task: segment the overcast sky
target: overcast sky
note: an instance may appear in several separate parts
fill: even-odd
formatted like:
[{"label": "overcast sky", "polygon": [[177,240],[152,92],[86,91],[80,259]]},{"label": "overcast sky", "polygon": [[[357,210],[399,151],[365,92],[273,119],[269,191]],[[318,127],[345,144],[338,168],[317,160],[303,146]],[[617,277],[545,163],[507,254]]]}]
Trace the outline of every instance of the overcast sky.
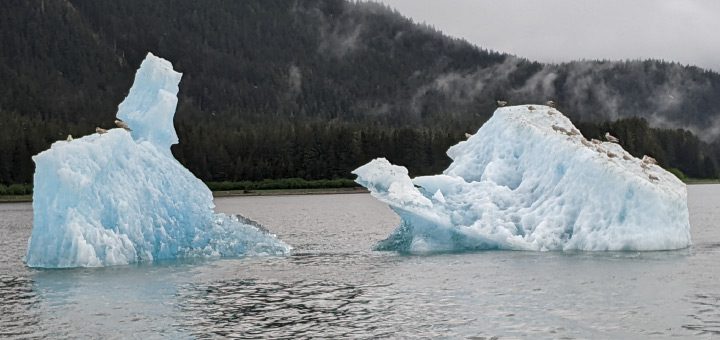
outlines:
[{"label": "overcast sky", "polygon": [[480,0],[379,0],[418,22],[425,22],[449,35],[463,38],[479,46],[541,61],[554,62],[578,59],[640,59],[651,58],[669,60],[695,65],[720,71],[720,1],[715,0]]}]

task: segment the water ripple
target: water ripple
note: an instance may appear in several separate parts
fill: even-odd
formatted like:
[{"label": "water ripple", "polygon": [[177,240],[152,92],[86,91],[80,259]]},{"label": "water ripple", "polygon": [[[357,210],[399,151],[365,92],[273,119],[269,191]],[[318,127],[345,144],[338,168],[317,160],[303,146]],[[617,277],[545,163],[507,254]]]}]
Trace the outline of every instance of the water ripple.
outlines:
[{"label": "water ripple", "polygon": [[3,275],[0,278],[0,338],[27,338],[42,337],[43,335],[38,333],[40,324],[36,309],[39,299],[32,287],[32,281],[26,277]]},{"label": "water ripple", "polygon": [[683,328],[696,332],[697,335],[720,335],[720,295],[716,294],[695,294],[690,298],[690,302],[695,306],[695,313],[688,315],[694,322],[683,325]]},{"label": "water ripple", "polygon": [[333,338],[342,337],[365,338],[391,336],[391,331],[382,327],[380,322],[387,313],[382,304],[378,304],[376,300],[365,296],[367,287],[339,283],[315,281],[279,282],[261,282],[253,280],[232,280],[201,284],[194,284],[183,287],[179,293],[180,307],[185,315],[180,326],[189,330],[194,336],[203,337],[217,336],[234,337],[293,338],[328,337]]}]

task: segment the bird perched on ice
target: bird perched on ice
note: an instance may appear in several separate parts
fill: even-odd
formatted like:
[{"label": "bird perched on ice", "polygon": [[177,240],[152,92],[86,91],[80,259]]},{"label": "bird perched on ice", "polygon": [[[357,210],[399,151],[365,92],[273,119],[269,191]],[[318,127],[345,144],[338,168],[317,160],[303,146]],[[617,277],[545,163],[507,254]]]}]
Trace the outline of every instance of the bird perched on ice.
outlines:
[{"label": "bird perched on ice", "polygon": [[503,107],[507,105],[508,103],[507,101],[499,100],[497,100],[496,103],[498,107]]},{"label": "bird perched on ice", "polygon": [[546,105],[552,108],[555,108],[556,107],[556,103],[557,102],[550,100],[546,102]]},{"label": "bird perched on ice", "polygon": [[553,124],[552,127],[553,130],[556,131],[567,134],[570,132],[568,130],[560,126]]},{"label": "bird perched on ice", "polygon": [[620,143],[620,140],[617,138],[613,136],[608,132],[606,132],[606,134],[604,136],[607,141],[614,143]]},{"label": "bird perched on ice", "polygon": [[466,139],[468,139],[473,136],[473,135],[469,133],[466,133],[464,134]]},{"label": "bird perched on ice", "polygon": [[107,133],[107,130],[99,127],[96,127],[95,132],[99,134],[103,134]]},{"label": "bird perched on ice", "polygon": [[658,181],[659,179],[658,177],[652,174],[649,174],[648,177],[651,181]]},{"label": "bird perched on ice", "polygon": [[73,141],[73,138],[71,134],[70,133],[67,137],[66,141],[68,142]]},{"label": "bird perched on ice", "polygon": [[657,160],[652,157],[645,155],[644,155],[642,159],[642,162],[646,164],[657,164]]},{"label": "bird perched on ice", "polygon": [[117,119],[113,122],[115,123],[117,127],[125,129],[127,131],[132,131],[129,127],[127,123],[121,120]]},{"label": "bird perched on ice", "polygon": [[533,106],[528,106],[528,110],[533,111],[535,110],[535,107]]}]

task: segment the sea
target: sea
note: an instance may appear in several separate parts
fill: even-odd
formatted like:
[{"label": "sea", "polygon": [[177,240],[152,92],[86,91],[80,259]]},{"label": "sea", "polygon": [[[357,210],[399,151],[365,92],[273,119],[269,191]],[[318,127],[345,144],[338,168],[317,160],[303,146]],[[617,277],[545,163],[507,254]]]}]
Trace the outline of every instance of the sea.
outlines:
[{"label": "sea", "polygon": [[720,185],[690,185],[688,191],[693,245],[685,250],[651,252],[552,252],[496,251],[423,255],[408,255],[373,250],[374,244],[389,235],[400,220],[390,209],[367,194],[240,197],[216,198],[217,211],[242,215],[257,221],[295,248],[289,257],[194,259],[102,268],[40,270],[26,267],[23,260],[32,226],[32,205],[28,203],[0,203],[0,338],[197,339],[235,338],[280,339],[331,338],[564,339],[720,338]]}]

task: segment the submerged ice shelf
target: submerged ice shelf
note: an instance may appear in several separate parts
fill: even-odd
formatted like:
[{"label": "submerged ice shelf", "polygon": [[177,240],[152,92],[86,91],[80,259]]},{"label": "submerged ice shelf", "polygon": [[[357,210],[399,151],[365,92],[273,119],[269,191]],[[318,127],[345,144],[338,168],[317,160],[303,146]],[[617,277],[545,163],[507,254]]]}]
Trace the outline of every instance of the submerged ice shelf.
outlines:
[{"label": "submerged ice shelf", "polygon": [[449,149],[448,154],[454,162],[440,175],[410,178],[406,168],[393,165],[383,158],[376,159],[354,171],[360,184],[368,188],[374,197],[388,204],[401,218],[401,225],[386,239],[378,244],[377,249],[407,252],[435,252],[492,249],[533,250],[577,250],[600,251],[635,250],[663,250],[684,248],[691,244],[686,186],[678,178],[658,166],[632,157],[618,144],[585,139],[567,118],[558,111],[548,106],[516,106],[499,108],[476,134]]},{"label": "submerged ice shelf", "polygon": [[170,146],[179,142],[173,124],[181,74],[173,70],[170,62],[149,53],[137,73],[132,87],[127,97],[119,107],[118,117],[129,124],[131,132],[118,128],[103,134],[93,134],[70,141],[59,141],[33,158],[35,162],[33,205],[34,222],[26,258],[27,266],[49,268],[116,265],[181,257],[204,256],[283,255],[289,253],[290,247],[255,224],[238,217],[215,213],[212,192],[171,155]]}]

